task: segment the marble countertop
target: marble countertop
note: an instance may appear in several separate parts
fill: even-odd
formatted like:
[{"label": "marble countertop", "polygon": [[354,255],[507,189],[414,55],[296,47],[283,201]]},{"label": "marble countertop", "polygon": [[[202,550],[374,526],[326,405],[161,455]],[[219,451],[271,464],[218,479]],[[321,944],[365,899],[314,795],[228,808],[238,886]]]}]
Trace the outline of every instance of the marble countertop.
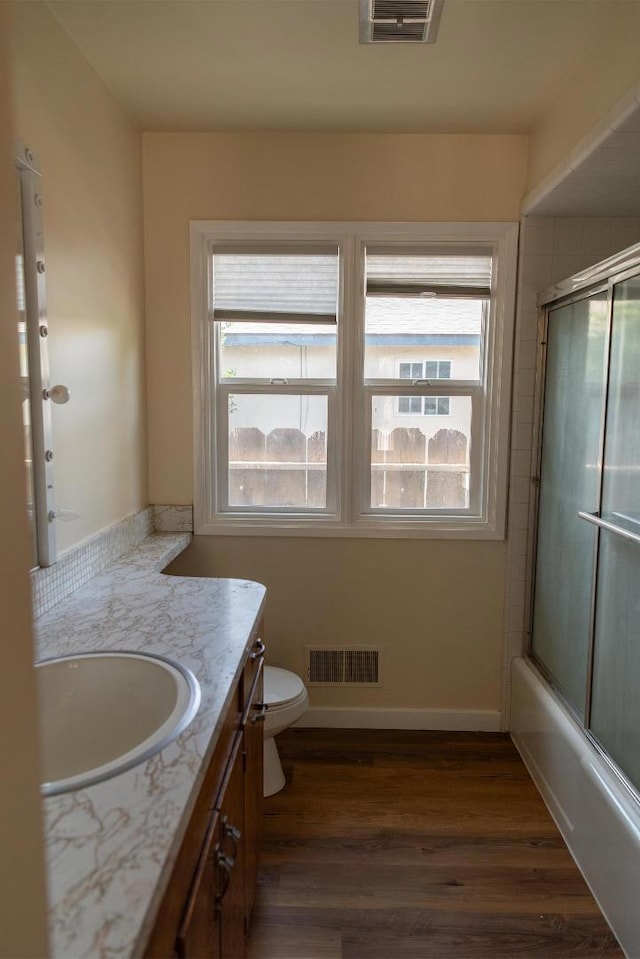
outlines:
[{"label": "marble countertop", "polygon": [[174,577],[161,572],[190,542],[189,534],[155,533],[35,622],[39,658],[104,649],[137,650],[170,656],[192,670],[201,684],[202,702],[196,717],[178,739],[141,765],[98,784],[44,800],[50,910],[50,954],[54,957],[130,957],[142,954],[211,755],[224,712],[240,673],[244,654],[254,640],[265,597],[263,585],[243,580]]}]

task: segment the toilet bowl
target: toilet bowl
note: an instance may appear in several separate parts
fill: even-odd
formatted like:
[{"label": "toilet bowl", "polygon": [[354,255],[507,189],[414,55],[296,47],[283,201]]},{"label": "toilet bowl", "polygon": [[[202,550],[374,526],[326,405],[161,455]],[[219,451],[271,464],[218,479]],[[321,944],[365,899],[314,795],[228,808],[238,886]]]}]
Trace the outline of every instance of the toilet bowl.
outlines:
[{"label": "toilet bowl", "polygon": [[283,731],[300,718],[308,707],[308,695],[307,690],[301,678],[292,672],[281,668],[266,666],[264,670],[264,701],[267,706],[264,728],[264,797],[270,796],[282,789],[285,784],[285,778],[274,737]]}]

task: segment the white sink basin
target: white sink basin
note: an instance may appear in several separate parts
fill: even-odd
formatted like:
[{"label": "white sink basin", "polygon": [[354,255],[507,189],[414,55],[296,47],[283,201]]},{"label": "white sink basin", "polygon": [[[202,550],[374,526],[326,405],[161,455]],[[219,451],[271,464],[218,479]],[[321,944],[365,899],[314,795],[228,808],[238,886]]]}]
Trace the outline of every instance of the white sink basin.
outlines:
[{"label": "white sink basin", "polygon": [[45,795],[53,795],[93,784],[122,772],[152,756],[180,734],[196,715],[200,702],[200,687],[192,673],[181,665],[159,656],[130,652],[105,651],[44,660],[36,665],[41,734],[42,774],[41,792]]}]

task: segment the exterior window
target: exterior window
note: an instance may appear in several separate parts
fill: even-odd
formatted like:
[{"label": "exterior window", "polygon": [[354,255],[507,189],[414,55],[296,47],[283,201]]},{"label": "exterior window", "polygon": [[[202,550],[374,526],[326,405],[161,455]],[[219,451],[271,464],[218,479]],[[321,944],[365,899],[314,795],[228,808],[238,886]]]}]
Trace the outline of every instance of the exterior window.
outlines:
[{"label": "exterior window", "polygon": [[223,512],[328,512],[335,505],[335,418],[339,258],[337,246],[322,248],[312,244],[284,250],[268,244],[260,248],[215,247],[212,258],[211,311],[217,360],[217,400],[219,509]]},{"label": "exterior window", "polygon": [[497,401],[509,384],[516,228],[509,225],[419,225],[220,223],[192,223],[194,349],[197,418],[196,529],[205,533],[257,533],[277,530],[284,535],[420,535],[500,537],[505,507],[508,406]]}]

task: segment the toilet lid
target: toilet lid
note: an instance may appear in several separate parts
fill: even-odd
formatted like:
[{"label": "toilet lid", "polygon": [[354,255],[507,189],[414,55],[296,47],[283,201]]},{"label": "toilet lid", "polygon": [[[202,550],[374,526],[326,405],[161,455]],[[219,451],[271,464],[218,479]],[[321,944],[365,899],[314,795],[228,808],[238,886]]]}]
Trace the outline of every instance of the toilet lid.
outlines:
[{"label": "toilet lid", "polygon": [[264,672],[264,701],[271,706],[282,706],[296,699],[303,693],[305,688],[302,679],[293,672],[277,667],[266,666]]}]

